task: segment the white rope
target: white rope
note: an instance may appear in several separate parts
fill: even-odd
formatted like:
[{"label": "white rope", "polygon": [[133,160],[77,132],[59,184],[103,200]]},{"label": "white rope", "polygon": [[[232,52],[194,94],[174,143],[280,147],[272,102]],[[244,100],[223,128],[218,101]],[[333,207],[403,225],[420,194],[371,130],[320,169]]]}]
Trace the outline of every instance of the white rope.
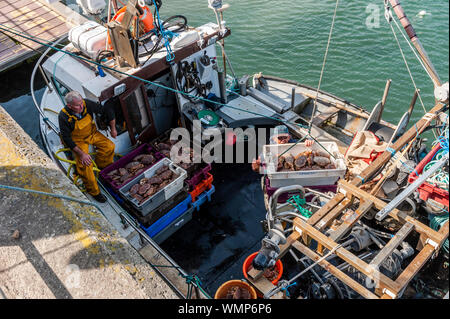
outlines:
[{"label": "white rope", "polygon": [[[420,91],[417,87],[416,83],[410,69],[404,53],[394,29],[391,23],[389,23],[389,27],[390,27],[394,36],[395,40],[396,41],[404,62],[405,62],[405,65],[415,89],[424,113],[425,115],[427,112],[427,108],[426,110],[425,105],[423,102],[421,94],[420,96]],[[431,78],[430,74],[423,64],[422,60],[418,57],[416,52],[409,42],[402,30],[395,20],[393,16],[391,11],[389,11],[390,16],[391,18],[389,22],[393,20],[400,32],[403,36],[405,40],[411,48],[411,49],[414,53],[427,74]],[[436,139],[437,137],[436,132],[433,130],[433,134]]]},{"label": "white rope", "polygon": [[[422,60],[419,56],[414,48],[405,34],[403,28],[401,28],[396,20],[397,19],[392,19],[396,25],[403,37],[409,46],[411,50],[414,54],[421,65],[427,74],[434,83],[432,76],[424,64]],[[390,13],[391,15],[392,18],[392,13]]]},{"label": "white rope", "polygon": [[323,63],[318,86],[314,102],[313,112],[310,120],[308,132],[310,135],[312,124],[312,122],[315,116],[318,96],[322,80],[327,58],[329,47],[331,41],[332,33],[334,28],[335,20],[339,3],[339,0],[337,0],[330,30],[326,49]]},{"label": "white rope", "polygon": [[[417,86],[414,79],[403,51],[400,43],[394,29],[390,23],[389,24],[389,25],[391,29],[398,46],[402,57],[408,72],[411,80],[416,91],[425,115],[427,112],[420,94],[420,90],[418,90]],[[435,133],[433,129],[433,133],[435,137],[436,138],[437,138],[436,131]],[[395,20],[393,18],[392,20],[397,24]],[[392,18],[392,12],[391,14],[390,12],[391,16]],[[429,72],[425,69],[427,73]],[[408,43],[409,45],[409,41],[407,41]],[[423,65],[421,61],[420,61],[422,65]]]}]

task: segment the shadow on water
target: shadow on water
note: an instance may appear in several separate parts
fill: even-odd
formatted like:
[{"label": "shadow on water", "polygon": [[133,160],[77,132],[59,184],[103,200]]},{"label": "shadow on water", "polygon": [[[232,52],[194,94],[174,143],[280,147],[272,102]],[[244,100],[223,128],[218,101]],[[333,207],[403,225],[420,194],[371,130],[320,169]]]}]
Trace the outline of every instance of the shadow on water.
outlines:
[{"label": "shadow on water", "polygon": [[[34,105],[30,91],[30,80],[35,61],[29,62],[25,62],[12,69],[0,73],[0,79],[1,83],[0,90],[0,104],[23,129],[38,145],[41,149],[45,149],[40,133],[39,124],[39,114]],[[40,75],[36,75],[35,84],[34,82],[36,98],[39,104],[45,89],[45,83]]]}]

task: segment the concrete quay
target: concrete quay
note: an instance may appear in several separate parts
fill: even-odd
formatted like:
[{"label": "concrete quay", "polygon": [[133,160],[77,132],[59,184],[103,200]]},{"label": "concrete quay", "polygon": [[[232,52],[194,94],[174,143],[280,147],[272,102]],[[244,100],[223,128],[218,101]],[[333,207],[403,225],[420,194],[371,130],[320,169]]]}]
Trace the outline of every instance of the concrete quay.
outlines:
[{"label": "concrete quay", "polygon": [[[174,299],[178,297],[165,282],[126,240],[122,238],[104,216],[95,207],[57,198],[0,188],[0,299],[96,299]],[[0,184],[68,196],[83,200],[87,200],[83,194],[32,140],[0,105]]]}]

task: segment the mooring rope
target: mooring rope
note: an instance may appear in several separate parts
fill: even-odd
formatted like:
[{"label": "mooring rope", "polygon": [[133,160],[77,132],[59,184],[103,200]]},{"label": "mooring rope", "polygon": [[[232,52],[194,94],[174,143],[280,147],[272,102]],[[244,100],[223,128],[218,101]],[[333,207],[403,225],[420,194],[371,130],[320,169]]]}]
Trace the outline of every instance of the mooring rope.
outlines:
[{"label": "mooring rope", "polygon": [[328,53],[333,31],[339,3],[339,0],[337,0],[331,25],[326,48],[320,76],[319,81],[319,82],[316,94],[314,101],[313,112],[310,121],[309,125],[308,134],[310,134],[312,125],[312,122],[315,116],[317,105],[317,101],[323,76],[324,71],[326,63]]}]

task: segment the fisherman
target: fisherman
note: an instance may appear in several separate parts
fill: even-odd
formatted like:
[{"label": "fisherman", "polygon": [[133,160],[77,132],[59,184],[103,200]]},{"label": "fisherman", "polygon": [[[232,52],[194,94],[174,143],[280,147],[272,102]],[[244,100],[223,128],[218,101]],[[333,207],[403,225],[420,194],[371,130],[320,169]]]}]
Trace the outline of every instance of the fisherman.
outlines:
[{"label": "fisherman", "polygon": [[82,179],[88,193],[97,201],[102,203],[106,202],[106,197],[101,194],[93,170],[93,161],[89,153],[89,145],[93,145],[96,150],[95,162],[98,168],[102,169],[113,163],[115,144],[98,131],[94,121],[94,113],[104,115],[110,127],[110,133],[113,138],[117,138],[114,110],[111,108],[104,107],[100,104],[83,98],[79,92],[73,91],[66,94],[65,99],[66,106],[60,112],[58,118],[62,141],[66,146],[72,150],[76,158],[76,167],[78,173]]},{"label": "fisherman", "polygon": [[[270,144],[281,144],[294,143],[297,141],[292,138],[286,125],[280,125],[275,127],[274,132],[270,139]],[[261,156],[259,156],[258,159],[254,159],[252,162],[252,170],[259,173],[262,166],[262,163]],[[307,147],[311,147],[314,143],[315,142],[311,139],[306,139],[305,144]]]}]

